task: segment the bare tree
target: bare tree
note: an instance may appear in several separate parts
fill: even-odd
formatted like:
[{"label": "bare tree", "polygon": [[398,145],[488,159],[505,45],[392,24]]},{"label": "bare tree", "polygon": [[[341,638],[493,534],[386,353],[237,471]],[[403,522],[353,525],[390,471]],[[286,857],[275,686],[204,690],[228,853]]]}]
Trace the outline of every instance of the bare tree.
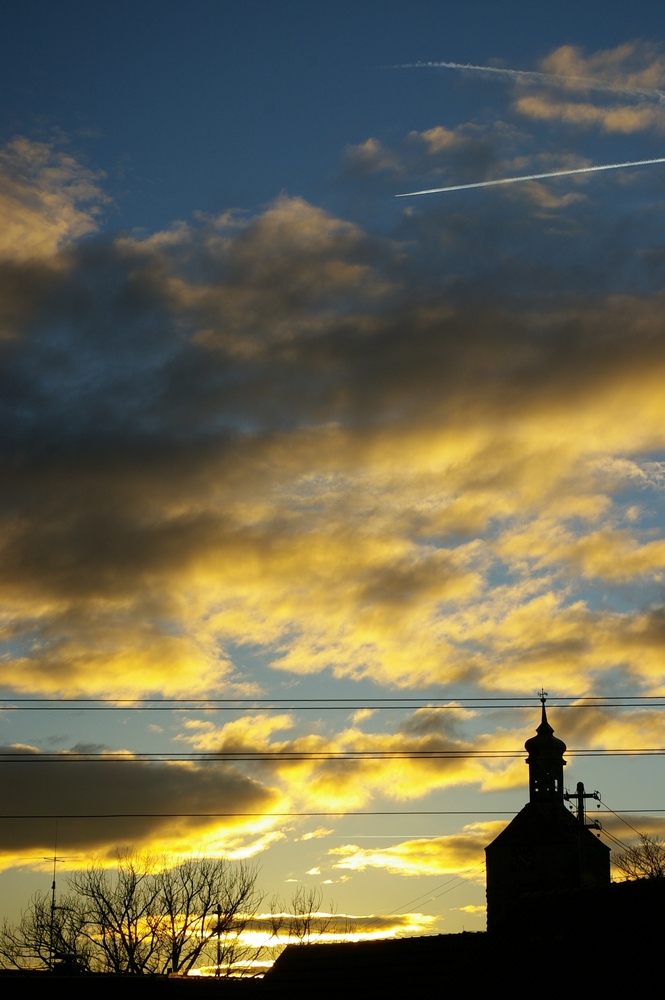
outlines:
[{"label": "bare tree", "polygon": [[66,955],[93,970],[128,974],[153,974],[171,971],[185,974],[204,960],[221,975],[231,972],[234,962],[256,958],[256,949],[244,947],[241,932],[255,915],[262,898],[257,889],[257,869],[246,863],[232,863],[220,858],[182,861],[175,865],[146,856],[123,855],[111,871],[98,862],[68,878],[72,892],[53,907],[49,895],[36,895],[16,926],[6,922],[0,929],[0,966],[7,968],[50,967]]},{"label": "bare tree", "polygon": [[5,920],[0,931],[0,965],[5,968],[51,968],[64,962],[73,963],[88,968],[92,949],[85,933],[86,917],[77,898],[73,896],[63,897],[55,907],[50,896],[39,892],[31,899],[27,909],[23,911],[17,925],[13,925]]},{"label": "bare tree", "polygon": [[172,866],[149,857],[120,857],[116,875],[96,864],[69,879],[72,889],[84,903],[88,916],[87,936],[97,952],[97,965],[112,972],[145,973],[187,973],[204,957],[228,968],[244,924],[255,912],[262,898],[257,889],[257,869],[245,863],[231,863],[222,858],[189,859]]},{"label": "bare tree", "polygon": [[299,886],[292,895],[290,903],[286,904],[278,896],[271,899],[271,929],[274,938],[285,937],[291,943],[307,944],[321,939],[322,935],[330,929],[335,919],[334,912],[325,913],[320,910],[323,896],[320,890]]},{"label": "bare tree", "polygon": [[81,902],[87,917],[86,936],[95,950],[96,963],[105,971],[120,973],[155,973],[159,966],[158,943],[157,899],[159,890],[152,875],[152,863],[150,859],[124,855],[119,858],[116,873],[112,872],[98,864],[93,864],[85,871],[76,873],[68,879],[70,886]]},{"label": "bare tree", "polygon": [[158,892],[156,902],[160,920],[157,931],[159,939],[163,970],[186,973],[192,969],[203,954],[218,966],[231,964],[232,952],[237,951],[238,938],[246,923],[256,911],[262,898],[256,887],[257,869],[242,862],[233,865],[224,859],[186,860],[173,868],[163,868],[155,877]]},{"label": "bare tree", "polygon": [[640,833],[638,843],[613,856],[612,860],[614,868],[625,880],[665,878],[665,843],[663,839]]},{"label": "bare tree", "polygon": [[300,886],[294,893],[291,900],[288,928],[289,937],[305,944],[320,938],[329,929],[334,914],[320,913],[322,903],[322,892],[317,889],[308,889],[304,886]]}]

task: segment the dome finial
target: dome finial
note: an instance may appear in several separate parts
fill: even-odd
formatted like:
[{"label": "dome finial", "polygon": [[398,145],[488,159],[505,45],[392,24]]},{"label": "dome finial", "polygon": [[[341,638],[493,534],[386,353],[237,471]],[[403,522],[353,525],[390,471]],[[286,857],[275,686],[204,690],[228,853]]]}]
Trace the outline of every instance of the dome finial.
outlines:
[{"label": "dome finial", "polygon": [[542,720],[536,731],[537,735],[527,740],[524,746],[529,755],[527,759],[530,776],[530,802],[558,801],[563,805],[563,767],[566,763],[563,758],[566,748],[566,743],[554,736],[554,731],[548,721],[546,713],[546,700],[549,694],[542,687],[538,696],[542,706]]},{"label": "dome finial", "polygon": [[546,727],[551,732],[554,732],[549,725],[546,714],[546,701],[548,696],[548,692],[544,691],[544,689],[541,685],[541,689],[538,695],[539,699],[541,702],[542,708],[541,727],[539,727],[537,731],[540,732],[542,726]]}]

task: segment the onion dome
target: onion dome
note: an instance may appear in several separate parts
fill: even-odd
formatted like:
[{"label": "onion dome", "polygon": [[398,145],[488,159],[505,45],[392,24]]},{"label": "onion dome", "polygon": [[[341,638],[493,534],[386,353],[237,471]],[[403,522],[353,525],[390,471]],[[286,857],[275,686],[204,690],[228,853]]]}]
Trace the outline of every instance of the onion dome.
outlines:
[{"label": "onion dome", "polygon": [[566,744],[554,736],[554,731],[547,719],[545,705],[543,701],[542,710],[542,720],[536,731],[537,735],[525,741],[525,748],[529,754],[529,759],[561,758],[566,750]]},{"label": "onion dome", "polygon": [[566,750],[566,744],[554,736],[554,732],[547,719],[545,705],[545,692],[541,695],[542,707],[542,720],[537,730],[537,735],[526,741],[525,747],[529,755],[526,762],[529,768],[530,802],[535,803],[549,803],[556,802],[563,805],[564,786],[563,781],[563,768],[566,763],[562,756]]}]

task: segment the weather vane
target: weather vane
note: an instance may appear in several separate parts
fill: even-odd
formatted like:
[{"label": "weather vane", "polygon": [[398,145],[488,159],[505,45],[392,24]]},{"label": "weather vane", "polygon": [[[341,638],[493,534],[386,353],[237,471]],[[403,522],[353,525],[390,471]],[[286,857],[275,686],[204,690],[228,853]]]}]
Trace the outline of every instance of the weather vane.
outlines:
[{"label": "weather vane", "polygon": [[546,700],[548,696],[548,692],[545,692],[543,688],[541,686],[541,689],[538,695],[540,701],[544,708]]}]

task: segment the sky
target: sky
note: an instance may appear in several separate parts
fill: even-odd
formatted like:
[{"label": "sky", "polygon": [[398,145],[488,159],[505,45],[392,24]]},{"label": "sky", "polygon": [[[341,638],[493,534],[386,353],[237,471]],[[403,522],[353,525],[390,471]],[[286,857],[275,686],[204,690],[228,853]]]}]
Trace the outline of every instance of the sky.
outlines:
[{"label": "sky", "polygon": [[[48,856],[62,857],[59,875],[130,848],[172,858],[218,853],[255,861],[267,897],[304,886],[368,933],[430,933],[484,928],[484,847],[527,799],[523,745],[539,722],[538,690],[549,691],[552,724],[571,749],[565,779],[602,790],[601,818],[609,840],[665,831],[665,805],[657,758],[606,752],[662,747],[665,634],[665,392],[664,268],[665,164],[569,173],[665,156],[665,15],[650,2],[521,3],[340,2],[330,9],[302,1],[0,3],[0,304],[2,497],[0,603],[3,805],[0,821],[0,909],[11,916],[50,881]],[[566,171],[565,176],[403,198],[397,194]]]}]

